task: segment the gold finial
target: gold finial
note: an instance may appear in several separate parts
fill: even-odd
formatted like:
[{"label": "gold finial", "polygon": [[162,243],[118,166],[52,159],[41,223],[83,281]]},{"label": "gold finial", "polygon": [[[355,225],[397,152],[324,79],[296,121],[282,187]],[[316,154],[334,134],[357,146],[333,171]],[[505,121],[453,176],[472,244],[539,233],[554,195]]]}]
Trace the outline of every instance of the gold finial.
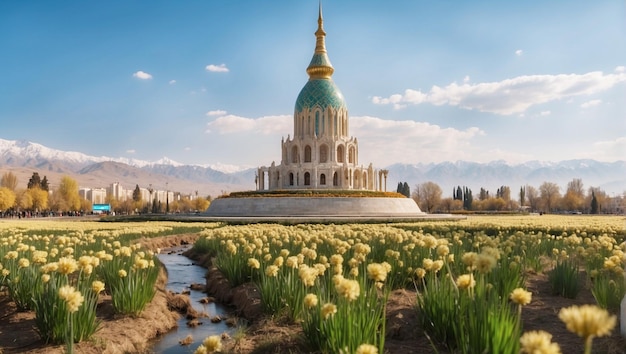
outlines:
[{"label": "gold finial", "polygon": [[318,23],[318,27],[321,28],[322,28],[323,21],[322,12],[322,7],[321,0],[319,2]]},{"label": "gold finial", "polygon": [[318,28],[315,33],[316,39],[316,45],[313,57],[307,69],[310,79],[328,79],[333,75],[334,70],[328,58],[325,46],[325,36],[326,34],[323,28],[322,6],[320,1],[319,3]]},{"label": "gold finial", "polygon": [[319,5],[318,24],[318,28],[315,34],[317,39],[316,40],[316,44],[315,53],[326,53],[325,42],[325,36],[326,34],[323,28],[322,5],[320,0]]}]

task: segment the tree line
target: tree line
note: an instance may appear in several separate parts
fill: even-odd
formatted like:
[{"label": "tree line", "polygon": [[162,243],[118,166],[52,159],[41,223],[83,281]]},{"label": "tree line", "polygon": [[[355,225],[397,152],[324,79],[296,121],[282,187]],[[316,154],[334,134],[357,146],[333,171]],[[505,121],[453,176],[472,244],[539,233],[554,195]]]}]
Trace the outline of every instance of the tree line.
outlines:
[{"label": "tree line", "polygon": [[27,189],[18,189],[18,179],[13,173],[9,172],[4,174],[0,180],[0,213],[14,215],[41,215],[46,212],[66,213],[70,213],[74,214],[87,209],[91,210],[91,204],[81,199],[78,193],[78,186],[77,182],[68,176],[63,176],[56,191],[50,190],[49,182],[46,176],[42,177],[35,171],[27,183]]},{"label": "tree line", "polygon": [[[52,190],[46,176],[41,177],[38,172],[34,172],[29,180],[25,189],[18,187],[18,177],[11,172],[6,172],[0,179],[0,216],[14,216],[75,215],[92,212],[92,202],[80,196],[78,182],[68,176],[62,176],[58,188]],[[156,199],[143,201],[139,185],[135,186],[132,197],[125,200],[118,200],[112,195],[107,193],[104,202],[111,205],[111,210],[119,214],[148,213],[162,213],[167,211],[178,212],[205,211],[208,207],[212,197],[201,198],[196,191],[196,198],[175,193],[174,198],[165,205]]]},{"label": "tree line", "polygon": [[[474,211],[525,211],[543,213],[584,213],[589,214],[612,213],[624,213],[626,198],[626,191],[624,195],[611,197],[604,191],[596,186],[585,189],[581,179],[575,178],[567,184],[564,192],[556,183],[544,182],[538,187],[527,185],[521,186],[518,192],[512,192],[510,187],[504,185],[497,188],[495,194],[481,187],[476,195],[468,186],[454,186],[450,197],[443,197],[443,192],[437,184],[431,181],[416,185],[411,197],[415,200],[422,210],[430,213],[439,212]],[[407,182],[399,183],[398,187],[404,186]]]},{"label": "tree line", "polygon": [[[134,213],[153,213],[186,212],[184,213],[203,211],[207,209],[212,199],[210,195],[205,198],[199,197],[197,190],[193,199],[189,196],[183,196],[177,192],[174,193],[174,197],[172,201],[168,200],[164,203],[157,198],[156,193],[153,200],[144,201],[142,196],[141,189],[137,183],[132,193],[132,199],[121,201],[116,200],[112,195],[107,195],[107,202],[111,204],[111,208],[119,213],[131,214]],[[148,190],[152,193],[151,186]]]}]

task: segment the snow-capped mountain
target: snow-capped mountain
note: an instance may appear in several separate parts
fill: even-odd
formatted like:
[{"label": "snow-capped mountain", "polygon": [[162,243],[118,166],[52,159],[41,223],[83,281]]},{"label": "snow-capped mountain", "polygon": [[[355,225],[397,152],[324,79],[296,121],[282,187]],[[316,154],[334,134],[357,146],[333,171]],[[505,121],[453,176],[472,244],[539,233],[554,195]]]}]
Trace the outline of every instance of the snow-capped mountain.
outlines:
[{"label": "snow-capped mountain", "polygon": [[[165,157],[157,161],[152,162],[135,159],[91,156],[78,152],[56,150],[31,142],[0,139],[0,174],[10,170],[18,175],[19,183],[25,185],[34,171],[47,176],[53,187],[62,175],[69,175],[76,179],[82,187],[99,188],[118,181],[128,189],[138,185],[145,187],[150,184],[155,188],[168,189],[188,193],[209,194],[215,196],[228,191],[255,189],[254,180],[256,169],[230,165],[203,166],[182,164]],[[575,178],[581,179],[585,187],[598,187],[610,194],[623,194],[626,190],[626,161],[604,162],[593,160],[568,160],[556,162],[532,161],[514,165],[501,161],[482,163],[464,161],[423,164],[397,164],[386,167],[389,171],[387,190],[395,191],[398,182],[407,182],[412,190],[416,185],[429,181],[437,183],[442,189],[445,197],[450,196],[455,186],[467,186],[476,193],[483,187],[493,193],[501,186],[509,186],[512,192],[525,185],[531,185],[537,188],[544,182],[552,182],[558,184],[564,192],[568,182]]]},{"label": "snow-capped mountain", "polygon": [[497,189],[502,186],[509,186],[512,192],[518,191],[522,186],[529,185],[538,188],[543,182],[550,182],[555,183],[561,187],[561,193],[565,192],[568,183],[575,178],[581,179],[585,189],[592,187],[598,187],[610,194],[621,194],[626,192],[626,161],[604,162],[593,160],[568,160],[557,162],[530,161],[520,164],[512,165],[502,161],[495,161],[488,163],[481,163],[462,161],[431,164],[418,164],[414,165],[400,164],[389,166],[389,177],[388,188],[396,187],[398,182],[407,182],[412,189],[418,184],[430,181],[437,183],[442,189],[445,196],[451,196],[453,188],[457,186],[467,186],[476,193],[480,188],[484,188],[494,194]]},{"label": "snow-capped mountain", "polygon": [[[126,158],[122,157],[92,156],[78,152],[57,150],[32,142],[0,139],[0,162],[4,162],[6,158],[12,158],[17,160],[36,161],[62,161],[69,163],[80,165],[85,165],[102,162],[116,162],[126,164],[135,167],[142,167],[160,165],[167,165],[179,167],[186,165],[165,157],[153,162],[138,159]],[[195,165],[201,167],[208,168],[226,173],[231,173],[238,172],[247,168],[225,164],[216,164],[214,165]]]},{"label": "snow-capped mountain", "polygon": [[0,139],[0,172],[12,171],[18,175],[18,183],[25,186],[33,172],[37,172],[42,176],[47,176],[53,188],[63,175],[70,175],[78,181],[81,187],[98,188],[106,187],[114,182],[118,182],[128,189],[138,185],[145,187],[151,184],[155,188],[164,190],[167,188],[185,193],[196,193],[215,196],[228,191],[254,188],[254,171],[246,172],[235,166],[226,165],[208,166],[194,166],[181,164],[166,157],[153,162],[143,160],[102,156],[90,156],[79,152],[56,150],[33,142]]}]

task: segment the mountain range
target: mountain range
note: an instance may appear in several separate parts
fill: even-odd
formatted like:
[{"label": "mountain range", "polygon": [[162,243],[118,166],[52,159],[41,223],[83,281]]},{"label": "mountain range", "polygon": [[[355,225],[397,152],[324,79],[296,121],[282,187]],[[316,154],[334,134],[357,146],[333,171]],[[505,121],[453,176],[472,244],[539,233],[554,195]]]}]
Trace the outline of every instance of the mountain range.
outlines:
[{"label": "mountain range", "polygon": [[[41,177],[46,176],[53,190],[57,186],[62,176],[68,175],[77,181],[81,187],[104,188],[118,181],[125,189],[132,189],[136,185],[163,190],[167,189],[185,194],[193,194],[217,196],[226,192],[255,189],[256,168],[240,168],[230,165],[184,165],[166,158],[153,162],[134,159],[90,156],[79,152],[55,150],[33,142],[0,139],[0,175],[11,171],[18,177],[18,187],[25,187],[33,172],[38,172]],[[514,196],[522,185],[531,185],[537,188],[544,182],[556,183],[564,194],[568,182],[576,178],[581,179],[585,188],[597,186],[610,195],[626,193],[626,161],[604,162],[590,159],[553,162],[532,161],[515,165],[500,161],[481,163],[464,161],[421,164],[396,164],[385,167],[389,172],[386,189],[395,192],[398,182],[407,182],[412,190],[419,184],[429,181],[435,182],[442,188],[444,197],[450,197],[455,186],[468,186],[476,195],[483,187],[493,194],[501,186],[509,186]]]}]

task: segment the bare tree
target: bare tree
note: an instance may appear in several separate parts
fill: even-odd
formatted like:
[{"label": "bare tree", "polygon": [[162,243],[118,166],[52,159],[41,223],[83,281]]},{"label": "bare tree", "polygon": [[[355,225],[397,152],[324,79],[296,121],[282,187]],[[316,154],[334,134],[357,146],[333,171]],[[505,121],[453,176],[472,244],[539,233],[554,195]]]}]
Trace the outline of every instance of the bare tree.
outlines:
[{"label": "bare tree", "polygon": [[11,172],[8,172],[4,173],[0,181],[0,187],[4,187],[9,189],[14,192],[16,191],[17,185],[17,179],[16,175]]},{"label": "bare tree", "polygon": [[535,211],[539,209],[539,203],[540,201],[539,194],[536,188],[530,185],[526,185],[525,189],[526,199],[531,210]]},{"label": "bare tree", "polygon": [[443,198],[441,201],[440,205],[440,209],[449,213],[452,211],[462,210],[463,206],[463,202],[460,200],[456,200],[452,198]]},{"label": "bare tree", "polygon": [[572,181],[568,182],[567,189],[565,194],[562,199],[562,205],[563,209],[568,210],[574,210],[581,211],[583,208],[584,200],[585,200],[582,179],[573,179]]},{"label": "bare tree", "polygon": [[416,186],[416,189],[413,194],[413,198],[421,208],[426,210],[429,214],[439,205],[441,201],[442,191],[440,187],[435,183],[430,181]]},{"label": "bare tree", "polygon": [[560,188],[557,184],[550,182],[544,182],[539,188],[541,203],[545,208],[546,212],[551,212],[553,208],[557,205],[558,202],[561,197],[560,192]]}]

